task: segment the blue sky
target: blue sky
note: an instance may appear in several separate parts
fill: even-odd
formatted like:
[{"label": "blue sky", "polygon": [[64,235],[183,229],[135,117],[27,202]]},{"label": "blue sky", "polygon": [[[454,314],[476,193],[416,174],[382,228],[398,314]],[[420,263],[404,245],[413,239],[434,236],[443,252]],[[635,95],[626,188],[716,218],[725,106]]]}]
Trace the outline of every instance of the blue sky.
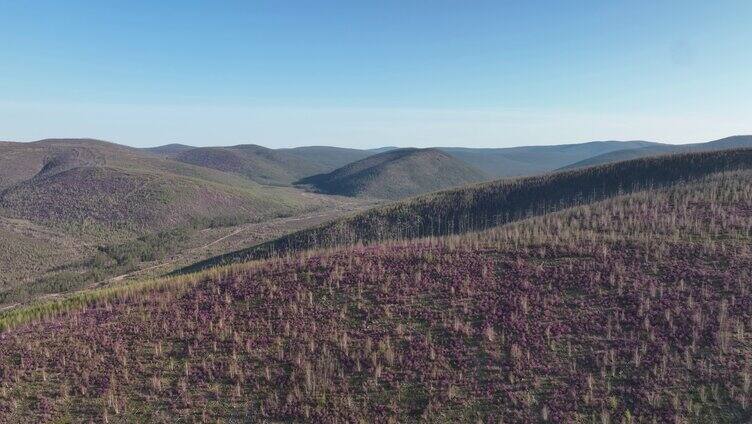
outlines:
[{"label": "blue sky", "polygon": [[643,139],[676,143],[703,141],[752,131],[752,2],[746,1],[534,1],[526,2],[438,0],[212,2],[0,1],[0,139],[26,141],[47,137],[97,137],[136,146],[181,142],[196,145],[253,143],[274,147],[319,144],[357,147],[398,146],[500,146],[567,143],[603,139]]}]

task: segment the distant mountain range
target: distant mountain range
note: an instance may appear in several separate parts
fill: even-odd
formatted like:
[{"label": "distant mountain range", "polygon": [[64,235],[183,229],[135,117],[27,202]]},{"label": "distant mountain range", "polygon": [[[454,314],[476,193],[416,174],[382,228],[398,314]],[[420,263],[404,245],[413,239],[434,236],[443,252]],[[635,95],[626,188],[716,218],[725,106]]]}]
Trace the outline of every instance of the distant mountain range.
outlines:
[{"label": "distant mountain range", "polygon": [[291,186],[298,182],[324,193],[395,199],[474,182],[512,176],[526,176],[635,158],[671,153],[718,150],[752,146],[752,136],[736,136],[699,144],[671,145],[641,141],[603,141],[553,146],[536,146],[490,149],[455,148],[401,149],[390,147],[367,150],[321,146],[275,149],[254,145],[243,145],[224,147],[194,147],[176,143],[142,150],[97,140],[79,139],[51,139],[28,143],[3,142],[0,146],[0,206],[5,216],[41,220],[91,219],[101,223],[124,222],[139,227],[170,226],[194,217],[213,216],[224,205],[246,216],[260,216],[294,210],[307,204],[299,190],[275,191],[271,186]]},{"label": "distant mountain range", "polygon": [[[542,146],[527,146],[504,148],[439,147],[435,148],[463,161],[493,178],[534,175],[560,169],[567,169],[659,154],[693,151],[702,151],[744,147],[752,147],[752,136],[743,136],[730,137],[705,143],[673,145],[641,140],[629,141],[598,141],[570,144]],[[399,149],[393,146],[374,149],[355,149],[321,146],[314,146],[278,149],[270,149],[255,145],[244,145],[225,147],[194,147],[181,144],[169,144],[143,150],[164,158],[172,158],[179,161],[240,174],[262,184],[287,185],[306,177],[331,172],[336,169],[373,155]]]},{"label": "distant mountain range", "polygon": [[291,187],[276,187],[260,184],[243,176],[172,160],[164,156],[192,150],[189,146],[172,146],[146,151],[93,139],[48,139],[27,143],[0,142],[0,305],[44,294],[65,291],[102,281],[105,277],[130,272],[139,263],[177,252],[203,239],[203,231],[221,227],[268,221],[332,208],[340,201],[332,196],[316,195]]},{"label": "distant mountain range", "polygon": [[[0,142],[0,247],[0,259],[7,267],[0,269],[0,282],[15,281],[30,268],[39,275],[56,275],[60,266],[74,261],[85,265],[84,258],[95,253],[98,245],[111,245],[178,228],[204,228],[225,223],[259,222],[328,208],[343,199],[326,194],[364,197],[366,202],[383,199],[392,201],[487,180],[553,172],[557,168],[583,167],[625,159],[673,153],[752,147],[752,136],[737,136],[706,143],[687,145],[669,145],[639,141],[608,141],[556,146],[538,146],[492,149],[448,148],[417,149],[389,147],[367,150],[320,146],[274,149],[253,145],[222,147],[196,147],[180,144],[139,149],[93,139],[46,139],[28,143]],[[66,278],[79,284],[82,279],[73,275]]]},{"label": "distant mountain range", "polygon": [[472,182],[501,178],[537,175],[561,169],[569,169],[661,154],[752,147],[752,136],[735,136],[706,143],[677,145],[671,145],[641,140],[627,141],[597,141],[574,144],[501,148],[438,147],[428,150],[387,147],[375,149],[353,149],[323,146],[271,149],[256,145],[243,145],[224,147],[193,147],[181,144],[173,144],[145,149],[151,154],[185,163],[240,175],[260,184],[284,186],[300,183],[324,193],[396,199]]},{"label": "distant mountain range", "polygon": [[327,172],[384,151],[390,150],[391,148],[367,150],[322,146],[309,146],[307,147],[300,147],[285,149],[279,149],[278,151],[287,153],[298,157],[314,164],[323,172]]},{"label": "distant mountain range", "polygon": [[576,162],[599,155],[619,151],[624,151],[654,146],[659,144],[645,141],[595,141],[585,143],[543,146],[527,146],[507,148],[439,148],[442,150],[470,164],[494,177],[527,176],[551,171]]},{"label": "distant mountain range", "polygon": [[600,154],[562,167],[562,169],[571,169],[608,163],[631,159],[675,153],[698,152],[752,147],[752,136],[748,135],[741,135],[724,138],[704,143],[686,144],[679,145],[653,144],[638,148],[612,151]]},{"label": "distant mountain range", "polygon": [[[261,184],[287,185],[301,178],[328,172],[373,155],[400,149],[392,146],[373,149],[355,149],[321,146],[273,149],[251,144],[223,147],[193,147],[181,144],[170,144],[161,146],[143,149],[151,154],[188,163],[243,175]],[[643,141],[596,141],[576,144],[541,146],[528,146],[505,148],[484,148],[440,147],[436,148],[476,168],[491,177],[497,178],[532,175],[552,171],[571,164],[604,154],[662,145],[658,143]]]}]

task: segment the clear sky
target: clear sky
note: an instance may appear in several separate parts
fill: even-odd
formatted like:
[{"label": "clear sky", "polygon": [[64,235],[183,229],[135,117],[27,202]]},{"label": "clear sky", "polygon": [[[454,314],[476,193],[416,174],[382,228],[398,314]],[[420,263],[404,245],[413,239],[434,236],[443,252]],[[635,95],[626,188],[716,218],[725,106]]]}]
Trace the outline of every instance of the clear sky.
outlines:
[{"label": "clear sky", "polygon": [[400,146],[502,146],[567,143],[608,139],[641,139],[676,143],[704,141],[729,135],[752,133],[752,3],[748,1],[489,1],[475,0],[281,1],[34,1],[0,0],[0,139],[26,141],[48,137],[95,137],[140,147],[176,142],[197,145],[253,143],[274,147],[320,144],[355,147]]}]

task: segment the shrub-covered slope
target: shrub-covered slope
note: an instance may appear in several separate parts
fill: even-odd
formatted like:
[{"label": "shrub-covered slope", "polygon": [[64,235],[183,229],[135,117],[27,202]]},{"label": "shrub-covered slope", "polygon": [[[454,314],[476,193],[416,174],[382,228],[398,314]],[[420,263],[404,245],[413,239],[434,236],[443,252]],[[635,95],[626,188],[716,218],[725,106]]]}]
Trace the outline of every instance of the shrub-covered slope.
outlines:
[{"label": "shrub-covered slope", "polygon": [[292,190],[263,187],[240,177],[212,170],[154,157],[136,149],[96,140],[59,140],[55,139],[29,143],[11,143],[0,147],[0,161],[13,166],[3,167],[0,191],[0,216],[26,219],[39,223],[73,224],[80,225],[86,222],[110,226],[128,227],[137,232],[165,228],[186,223],[193,219],[209,218],[233,214],[249,220],[289,213],[304,208],[308,201],[304,196]]},{"label": "shrub-covered slope", "polygon": [[515,220],[613,196],[658,186],[671,185],[725,171],[752,168],[752,149],[684,154],[627,161],[579,170],[568,171],[534,177],[502,180],[434,193],[375,208],[350,217],[342,218],[320,226],[290,234],[279,239],[197,263],[186,270],[196,270],[216,265],[292,251],[348,244],[463,233],[480,230]]},{"label": "shrub-covered slope", "polygon": [[[0,415],[6,421],[126,421],[501,422],[747,422],[750,418],[751,301],[752,174],[748,171],[718,175],[690,184],[628,196],[552,214],[474,235],[363,247],[239,265],[184,279],[89,294],[56,306],[70,311],[32,323],[20,323],[0,334]],[[54,311],[48,306],[3,317],[3,325]]]},{"label": "shrub-covered slope", "polygon": [[302,179],[299,183],[311,186],[324,193],[352,196],[361,196],[390,199],[397,199],[451,187],[460,186],[489,179],[484,173],[437,149],[397,149],[378,154],[347,165],[331,172]]},{"label": "shrub-covered slope", "polygon": [[80,240],[59,230],[52,229],[23,220],[17,220],[0,217],[0,304],[3,303],[4,292],[12,287],[24,285],[30,281],[69,263],[82,260],[92,249]]},{"label": "shrub-covered slope", "polygon": [[321,165],[307,160],[296,154],[292,154],[281,150],[275,150],[255,145],[240,145],[229,147],[202,147],[185,151],[177,155],[175,159],[182,162],[241,175],[262,184],[277,185],[288,185],[300,178],[322,172],[327,168]]},{"label": "shrub-covered slope", "polygon": [[[3,192],[0,196],[0,206],[8,216],[29,219],[35,222],[53,222],[61,224],[77,224],[87,221],[109,226],[126,226],[138,231],[167,228],[187,223],[194,219],[215,217],[229,213],[245,217],[250,220],[257,219],[265,213],[254,201],[260,197],[248,191],[217,188],[209,184],[178,178],[167,178],[163,175],[130,171],[106,167],[77,167],[46,178],[39,178],[19,184]],[[273,199],[260,198],[269,206],[278,206],[282,212],[293,209],[281,202],[275,205]]]},{"label": "shrub-covered slope", "polygon": [[[340,211],[328,216],[343,213],[337,206],[341,200],[326,196],[313,195],[294,188],[262,186],[241,176],[160,158],[144,151],[97,140],[81,139],[52,139],[29,143],[1,143],[0,151],[0,309],[50,295],[57,295],[104,282],[113,277],[125,278],[142,269],[168,272],[170,263],[188,263],[239,248],[243,243],[222,245],[221,241],[234,237],[253,243],[286,233],[286,226],[276,220],[317,213],[325,207]],[[281,225],[274,233],[261,229],[250,234],[254,224]],[[218,236],[218,227],[235,227]],[[294,228],[304,228],[301,220]],[[200,246],[214,246],[208,251]]]}]

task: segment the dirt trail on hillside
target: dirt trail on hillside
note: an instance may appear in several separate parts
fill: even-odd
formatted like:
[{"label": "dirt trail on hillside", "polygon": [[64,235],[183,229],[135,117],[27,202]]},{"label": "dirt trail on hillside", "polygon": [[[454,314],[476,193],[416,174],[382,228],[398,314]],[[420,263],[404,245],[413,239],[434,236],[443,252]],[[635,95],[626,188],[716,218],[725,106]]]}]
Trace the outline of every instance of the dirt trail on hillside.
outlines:
[{"label": "dirt trail on hillside", "polygon": [[[233,227],[227,227],[226,232],[211,239],[210,233],[221,230],[208,228],[195,233],[199,238],[193,241],[199,246],[190,247],[175,253],[170,257],[156,263],[146,264],[141,268],[122,274],[104,279],[85,286],[75,291],[88,290],[122,282],[129,279],[138,278],[144,278],[150,275],[158,278],[179,267],[186,266],[219,255],[242,249],[274,239],[296,231],[311,227],[346,215],[358,212],[378,204],[377,200],[359,199],[341,199],[338,203],[297,215],[273,219],[260,222],[243,224]],[[27,301],[0,306],[0,314],[23,306],[33,301],[48,301],[65,298],[69,293],[49,293]],[[148,273],[161,268],[168,268],[151,274]],[[316,197],[311,192],[302,195]]]},{"label": "dirt trail on hillside", "polygon": [[[87,289],[98,287],[117,282],[140,275],[152,270],[168,266],[189,258],[195,258],[191,262],[204,259],[215,255],[216,253],[205,252],[209,248],[238,235],[252,231],[257,238],[252,239],[252,244],[245,244],[235,247],[247,247],[251,245],[262,243],[288,233],[296,231],[341,216],[363,209],[372,204],[366,202],[354,202],[341,204],[333,208],[326,208],[301,215],[274,219],[255,223],[243,224],[234,230],[203,245],[185,250],[176,254],[168,260],[113,277],[91,284]],[[300,225],[305,222],[309,224]]]},{"label": "dirt trail on hillside", "polygon": [[[103,283],[120,281],[130,276],[134,276],[144,272],[166,266],[176,262],[184,257],[182,256],[178,256],[166,261],[158,264],[143,268],[110,278],[106,280],[93,284],[92,286],[102,285]],[[200,251],[208,248],[226,239],[234,236],[248,229],[246,228],[240,228],[205,245],[188,250],[191,251]]]}]

